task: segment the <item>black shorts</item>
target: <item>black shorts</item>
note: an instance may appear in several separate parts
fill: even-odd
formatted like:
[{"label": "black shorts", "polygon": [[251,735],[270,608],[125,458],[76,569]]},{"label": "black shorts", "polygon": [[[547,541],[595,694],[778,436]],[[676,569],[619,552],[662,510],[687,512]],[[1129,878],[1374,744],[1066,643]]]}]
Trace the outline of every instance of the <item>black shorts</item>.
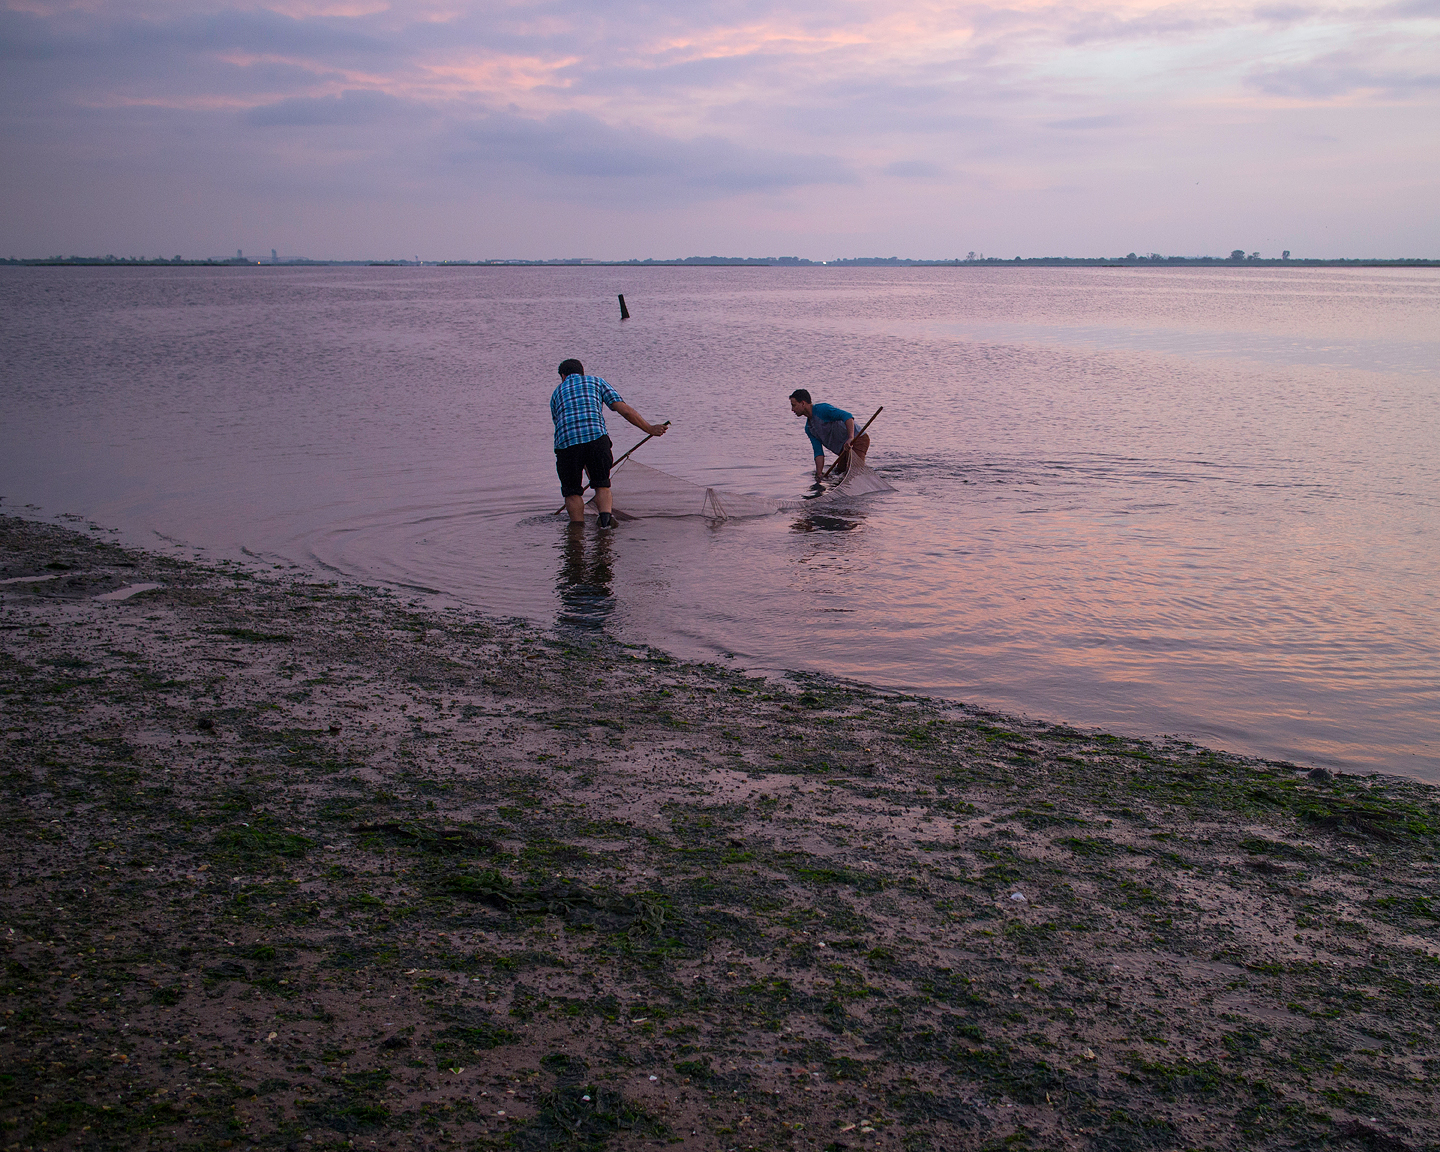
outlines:
[{"label": "black shorts", "polygon": [[562,449],[556,450],[556,467],[561,483],[562,495],[568,497],[583,494],[585,486],[582,477],[582,470],[588,475],[590,486],[597,489],[610,488],[610,471],[613,461],[611,440],[607,435],[594,440]]}]

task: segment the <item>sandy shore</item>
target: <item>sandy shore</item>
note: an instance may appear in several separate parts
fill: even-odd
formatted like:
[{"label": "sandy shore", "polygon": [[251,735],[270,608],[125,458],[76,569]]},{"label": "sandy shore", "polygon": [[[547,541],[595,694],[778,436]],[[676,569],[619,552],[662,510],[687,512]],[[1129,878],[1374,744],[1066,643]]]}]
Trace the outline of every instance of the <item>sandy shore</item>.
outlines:
[{"label": "sandy shore", "polygon": [[4,1016],[0,1039],[0,1148],[48,1148],[1092,1149],[1440,1147],[1438,793],[1410,780],[1308,773],[1293,766],[1049,726],[812,676],[762,681],[586,635],[415,607],[392,595],[288,572],[195,565],[111,546],[84,532],[0,519],[0,677],[4,723]]}]

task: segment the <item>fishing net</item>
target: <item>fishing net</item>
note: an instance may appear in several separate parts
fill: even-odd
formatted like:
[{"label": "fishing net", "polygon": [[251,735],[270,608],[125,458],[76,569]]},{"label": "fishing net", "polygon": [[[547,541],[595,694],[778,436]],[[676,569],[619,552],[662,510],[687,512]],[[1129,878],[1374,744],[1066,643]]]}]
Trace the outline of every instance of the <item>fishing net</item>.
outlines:
[{"label": "fishing net", "polygon": [[832,487],[823,495],[804,502],[805,507],[822,502],[839,502],[846,499],[874,493],[895,491],[894,487],[869,466],[858,462],[851,466],[840,482]]},{"label": "fishing net", "polygon": [[841,481],[821,496],[807,500],[782,501],[774,498],[744,494],[691,482],[628,458],[613,469],[611,477],[613,507],[618,518],[686,517],[696,516],[714,520],[742,519],[768,516],[780,512],[839,503],[857,496],[895,490],[877,472],[863,464],[855,464]]},{"label": "fishing net", "polygon": [[780,501],[764,497],[744,495],[694,483],[629,459],[612,470],[611,480],[613,505],[617,514],[638,518],[699,516],[714,519],[734,519],[767,516],[780,510]]}]

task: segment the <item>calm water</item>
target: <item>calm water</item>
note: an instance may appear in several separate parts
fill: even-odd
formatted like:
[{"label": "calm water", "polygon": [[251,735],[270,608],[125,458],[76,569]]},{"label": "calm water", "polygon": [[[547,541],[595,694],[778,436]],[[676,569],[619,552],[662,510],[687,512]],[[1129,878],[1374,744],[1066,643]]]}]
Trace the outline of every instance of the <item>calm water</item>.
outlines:
[{"label": "calm water", "polygon": [[[1440,514],[1440,274],[1420,270],[516,269],[0,269],[0,354],[5,416],[0,442],[3,507],[81,514],[150,546],[165,540],[213,555],[251,554],[439,592],[496,613],[607,629],[622,638],[759,669],[806,667],[1113,731],[1179,734],[1215,746],[1338,767],[1440,779]],[[797,385],[864,416],[884,403],[870,459],[898,490],[850,508],[740,522],[641,521],[573,546],[551,513],[558,505],[547,405],[557,362],[575,354],[650,417],[676,426],[637,457],[683,478],[790,499],[807,491],[809,447],[784,398]],[[616,417],[611,430],[622,449],[640,436]],[[614,293],[624,292],[635,318],[621,324]]]}]

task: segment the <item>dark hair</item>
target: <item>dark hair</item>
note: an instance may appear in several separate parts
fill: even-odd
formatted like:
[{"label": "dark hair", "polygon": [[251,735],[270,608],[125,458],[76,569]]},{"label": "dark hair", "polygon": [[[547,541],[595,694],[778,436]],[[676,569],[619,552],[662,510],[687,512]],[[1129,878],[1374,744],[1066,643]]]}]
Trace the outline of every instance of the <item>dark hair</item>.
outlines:
[{"label": "dark hair", "polygon": [[797,400],[803,403],[812,403],[812,398],[807,389],[799,388],[790,394],[789,400]]},{"label": "dark hair", "polygon": [[558,368],[559,375],[563,378],[577,374],[584,375],[584,367],[582,362],[577,359],[570,358],[561,362]]}]

